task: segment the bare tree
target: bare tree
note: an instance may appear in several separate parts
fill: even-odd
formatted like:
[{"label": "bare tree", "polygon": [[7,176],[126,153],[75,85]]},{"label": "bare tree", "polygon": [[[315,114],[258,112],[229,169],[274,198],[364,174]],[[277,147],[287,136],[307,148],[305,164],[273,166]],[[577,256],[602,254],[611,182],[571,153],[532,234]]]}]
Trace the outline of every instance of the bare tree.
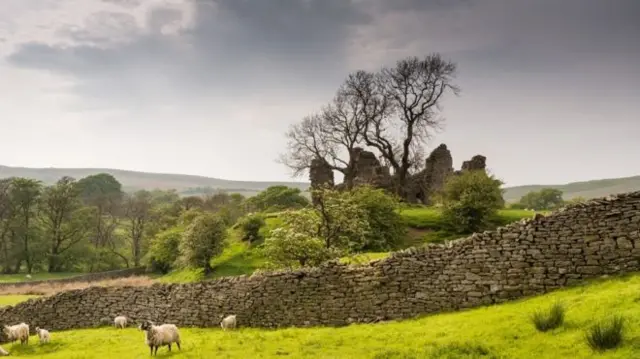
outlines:
[{"label": "bare tree", "polygon": [[365,114],[360,107],[360,103],[350,96],[344,84],[330,103],[322,107],[319,113],[305,117],[301,122],[293,125],[287,133],[288,143],[288,152],[280,158],[282,162],[294,171],[294,175],[299,175],[309,168],[312,160],[317,158],[322,159],[328,164],[330,168],[343,174],[345,182],[349,187],[355,174],[353,157],[354,149],[363,143],[366,120]]},{"label": "bare tree", "polygon": [[417,161],[422,159],[423,146],[433,133],[440,128],[444,118],[440,116],[440,103],[445,93],[450,91],[457,95],[460,89],[452,83],[456,73],[456,64],[443,60],[439,54],[432,54],[422,59],[411,57],[398,61],[394,67],[386,67],[376,74],[360,71],[349,76],[346,83],[347,92],[358,100],[366,118],[366,128],[364,134],[365,143],[376,149],[392,168],[396,178],[397,191],[402,195],[411,170],[418,165]]}]

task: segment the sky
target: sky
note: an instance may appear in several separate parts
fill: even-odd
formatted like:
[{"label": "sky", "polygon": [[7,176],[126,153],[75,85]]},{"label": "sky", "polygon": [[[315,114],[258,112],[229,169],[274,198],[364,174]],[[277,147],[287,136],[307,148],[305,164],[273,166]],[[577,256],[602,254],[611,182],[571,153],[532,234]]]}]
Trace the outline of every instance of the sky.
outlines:
[{"label": "sky", "polygon": [[441,109],[447,124],[427,145],[430,150],[445,142],[452,153],[455,167],[478,153],[486,156],[489,170],[509,185],[566,183],[574,181],[640,175],[640,21],[640,0],[135,0],[3,0],[0,23],[0,165],[31,167],[91,167],[200,175],[235,180],[291,180],[291,172],[275,160],[286,148],[286,128],[327,104],[350,71],[379,69],[407,56],[423,56],[436,52],[458,64],[459,96],[447,96]]}]

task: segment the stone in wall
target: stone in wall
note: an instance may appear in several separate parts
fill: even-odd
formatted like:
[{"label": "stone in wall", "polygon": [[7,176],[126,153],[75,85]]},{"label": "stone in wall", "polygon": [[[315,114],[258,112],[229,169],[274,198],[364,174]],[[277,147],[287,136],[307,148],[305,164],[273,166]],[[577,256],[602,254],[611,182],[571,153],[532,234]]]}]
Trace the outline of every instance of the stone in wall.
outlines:
[{"label": "stone in wall", "polygon": [[379,318],[404,319],[423,314],[449,311],[497,303],[544,293],[600,276],[636,272],[640,270],[640,191],[568,206],[548,216],[524,220],[507,226],[443,244],[434,244],[393,253],[389,258],[354,267],[332,262],[317,268],[242,276],[190,284],[159,284],[144,288],[133,287],[115,288],[96,287],[65,292],[46,298],[33,299],[15,306],[0,309],[2,323],[28,322],[31,328],[39,326],[54,330],[89,328],[100,324],[101,318],[127,315],[135,321],[147,319],[159,322],[175,323],[179,326],[216,327],[225,315],[236,314],[239,326],[269,328],[316,325],[335,326],[375,321]]}]

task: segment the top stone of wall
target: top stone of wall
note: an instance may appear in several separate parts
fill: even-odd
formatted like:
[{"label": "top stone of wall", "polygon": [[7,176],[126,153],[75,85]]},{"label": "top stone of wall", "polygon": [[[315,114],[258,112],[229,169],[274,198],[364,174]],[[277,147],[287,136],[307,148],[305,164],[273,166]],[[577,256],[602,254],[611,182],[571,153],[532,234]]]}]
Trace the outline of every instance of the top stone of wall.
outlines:
[{"label": "top stone of wall", "polygon": [[222,316],[237,313],[239,326],[274,327],[316,325],[343,325],[353,322],[408,318],[421,314],[448,311],[501,302],[549,291],[602,275],[621,274],[640,270],[640,191],[567,207],[549,216],[521,221],[493,231],[481,233],[445,244],[397,252],[388,258],[357,267],[329,263],[317,268],[220,279],[204,283],[176,285],[156,285],[146,288],[91,288],[61,293],[45,299],[37,299],[0,310],[0,321],[11,324],[25,321],[33,327],[37,325],[54,330],[93,327],[104,317],[126,315],[135,320],[148,319],[159,322],[171,322],[180,326],[217,327]]}]

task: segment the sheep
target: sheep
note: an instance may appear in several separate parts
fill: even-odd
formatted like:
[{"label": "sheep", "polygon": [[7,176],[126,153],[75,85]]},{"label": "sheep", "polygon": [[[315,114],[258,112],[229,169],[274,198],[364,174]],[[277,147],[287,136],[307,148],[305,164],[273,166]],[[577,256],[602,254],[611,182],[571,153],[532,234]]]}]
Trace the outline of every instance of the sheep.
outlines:
[{"label": "sheep", "polygon": [[225,331],[228,329],[235,329],[237,321],[236,319],[236,315],[229,315],[222,320],[220,324],[222,329]]},{"label": "sheep", "polygon": [[50,339],[50,334],[48,330],[37,327],[36,326],[35,330],[41,344],[48,343],[49,343]]},{"label": "sheep", "polygon": [[21,344],[28,344],[29,336],[29,326],[24,322],[19,324],[11,326],[3,325],[3,332],[7,338],[9,342],[13,342],[19,339]]},{"label": "sheep", "polygon": [[127,327],[128,323],[128,321],[127,317],[123,316],[118,316],[114,318],[114,326],[117,328],[123,329]]},{"label": "sheep", "polygon": [[27,274],[26,277],[28,279],[32,279],[32,276],[29,274]]},{"label": "sheep", "polygon": [[0,356],[8,356],[11,354],[8,351],[1,347],[0,348]]},{"label": "sheep", "polygon": [[149,346],[151,355],[157,355],[157,351],[160,346],[168,346],[168,350],[171,351],[172,343],[176,343],[177,347],[181,350],[181,341],[178,328],[173,324],[164,324],[157,326],[152,322],[147,320],[142,322],[139,327],[140,331],[145,331],[145,344]]}]

